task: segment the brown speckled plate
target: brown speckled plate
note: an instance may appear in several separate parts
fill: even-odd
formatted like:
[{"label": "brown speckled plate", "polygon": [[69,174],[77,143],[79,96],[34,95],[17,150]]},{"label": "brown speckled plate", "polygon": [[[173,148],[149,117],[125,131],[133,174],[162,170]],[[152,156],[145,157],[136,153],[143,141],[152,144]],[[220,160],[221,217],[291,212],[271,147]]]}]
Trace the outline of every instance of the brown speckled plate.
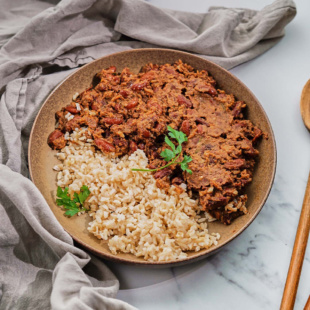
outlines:
[{"label": "brown speckled plate", "polygon": [[[274,178],[276,166],[276,149],[274,137],[270,123],[261,105],[249,89],[240,81],[230,73],[217,65],[211,62],[184,52],[164,49],[139,49],[113,54],[87,64],[64,80],[61,84],[57,86],[44,103],[37,116],[32,129],[29,146],[29,165],[31,178],[45,198],[56,217],[63,227],[77,242],[90,251],[104,258],[121,262],[148,265],[173,265],[196,261],[218,250],[235,238],[248,227],[261,210],[269,194]],[[129,254],[123,254],[113,255],[109,250],[106,242],[98,239],[87,232],[87,227],[90,217],[86,215],[69,218],[64,216],[64,211],[55,205],[56,183],[56,173],[52,168],[58,161],[55,156],[56,151],[52,151],[47,144],[47,136],[53,131],[55,124],[55,113],[70,102],[74,94],[81,92],[90,86],[95,73],[112,65],[117,67],[117,71],[121,71],[125,67],[129,67],[132,71],[137,73],[143,65],[150,62],[159,64],[172,63],[180,59],[197,69],[205,69],[213,76],[218,83],[218,87],[229,93],[233,93],[237,99],[245,101],[248,107],[246,117],[268,134],[269,140],[263,139],[259,145],[260,157],[255,169],[253,181],[246,189],[247,199],[248,214],[237,218],[231,225],[226,226],[218,222],[209,223],[209,232],[220,232],[221,238],[217,246],[213,246],[209,249],[189,253],[187,258],[179,261],[163,262],[149,262]]]}]

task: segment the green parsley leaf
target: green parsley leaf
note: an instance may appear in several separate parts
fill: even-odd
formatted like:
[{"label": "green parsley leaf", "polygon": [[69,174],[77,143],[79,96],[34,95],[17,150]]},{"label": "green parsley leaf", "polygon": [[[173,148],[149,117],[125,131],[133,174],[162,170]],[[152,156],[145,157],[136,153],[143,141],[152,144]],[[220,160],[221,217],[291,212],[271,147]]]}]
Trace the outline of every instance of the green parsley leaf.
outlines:
[{"label": "green parsley leaf", "polygon": [[65,213],[65,215],[71,217],[78,213],[79,211],[80,213],[80,209],[78,208],[71,208],[73,209],[68,209]]},{"label": "green parsley leaf", "polygon": [[181,131],[178,131],[169,126],[167,126],[168,131],[169,131],[168,135],[173,138],[176,139],[180,146],[183,142],[185,142],[187,141],[187,137],[186,134]]},{"label": "green parsley leaf", "polygon": [[61,199],[56,199],[56,203],[58,206],[62,206],[63,204],[63,200]]},{"label": "green parsley leaf", "polygon": [[192,170],[190,170],[190,169],[186,167],[182,170],[185,171],[190,174],[192,174]]},{"label": "green parsley leaf", "polygon": [[[60,186],[58,186],[57,191],[57,197],[62,197],[62,196],[64,192]],[[65,191],[67,189],[66,187]]]},{"label": "green parsley leaf", "polygon": [[169,162],[171,160],[175,157],[175,153],[172,151],[168,149],[166,149],[160,153],[160,156],[163,157],[165,161]]},{"label": "green parsley leaf", "polygon": [[180,144],[179,144],[176,149],[175,153],[176,155],[181,153],[182,149],[182,145]]},{"label": "green parsley leaf", "polygon": [[188,155],[184,155],[184,157],[182,161],[182,163],[188,163],[192,161],[192,158],[189,156]]},{"label": "green parsley leaf", "polygon": [[175,151],[175,146],[171,140],[166,136],[165,137],[165,143],[169,145],[171,148],[174,153]]},{"label": "green parsley leaf", "polygon": [[176,139],[178,143],[177,148],[175,145],[169,138],[168,136],[165,136],[165,142],[169,147],[170,145],[171,150],[167,148],[160,153],[160,155],[168,164],[165,165],[159,168],[153,169],[141,169],[135,168],[131,169],[132,171],[155,172],[159,170],[161,170],[173,164],[179,164],[182,170],[187,172],[192,175],[192,171],[188,168],[188,163],[192,161],[191,157],[187,155],[184,155],[182,162],[177,162],[177,160],[181,154],[182,152],[182,143],[188,141],[186,134],[181,131],[174,130],[171,126],[167,126],[168,134],[170,137]]},{"label": "green parsley leaf", "polygon": [[76,191],[73,195],[74,197],[72,200],[68,192],[68,187],[66,187],[63,191],[62,188],[58,186],[57,191],[57,196],[56,203],[58,206],[62,206],[66,210],[65,215],[69,216],[70,217],[82,211],[86,211],[88,210],[83,207],[83,204],[87,198],[90,194],[90,191],[86,185],[83,185],[80,189],[80,193],[76,193]]},{"label": "green parsley leaf", "polygon": [[180,166],[182,170],[188,172],[190,174],[192,174],[192,172],[188,167],[188,163],[192,161],[192,158],[190,156],[186,155],[184,155],[184,157],[182,161],[181,163],[180,161]]},{"label": "green parsley leaf", "polygon": [[69,188],[67,186],[63,191],[62,188],[58,186],[57,191],[57,197],[62,198],[68,198],[68,192]]},{"label": "green parsley leaf", "polygon": [[83,185],[80,190],[80,193],[78,194],[79,200],[81,204],[82,206],[84,202],[90,194],[90,191],[86,185]]}]

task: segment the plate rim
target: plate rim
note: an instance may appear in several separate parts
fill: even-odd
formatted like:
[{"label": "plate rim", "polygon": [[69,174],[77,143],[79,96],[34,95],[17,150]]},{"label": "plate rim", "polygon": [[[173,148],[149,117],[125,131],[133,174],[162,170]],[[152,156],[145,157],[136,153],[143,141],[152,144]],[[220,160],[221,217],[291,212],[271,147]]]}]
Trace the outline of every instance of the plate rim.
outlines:
[{"label": "plate rim", "polygon": [[[257,209],[253,214],[251,219],[237,232],[232,234],[225,242],[215,246],[212,246],[203,253],[188,257],[179,260],[167,261],[155,261],[153,262],[144,260],[138,261],[132,261],[117,256],[111,253],[104,253],[100,252],[88,245],[77,237],[72,235],[60,224],[66,232],[70,235],[72,239],[92,253],[94,253],[98,256],[112,261],[126,264],[146,266],[161,266],[165,267],[174,266],[180,266],[192,262],[198,261],[216,253],[221,250],[232,241],[240,235],[251,225],[263,208],[269,196],[274,183],[277,166],[277,147],[274,132],[267,114],[260,102],[251,90],[238,78],[229,71],[214,62],[199,56],[186,52],[172,49],[158,48],[138,48],[109,54],[94,60],[78,68],[64,79],[59,82],[45,99],[37,113],[30,132],[28,147],[28,166],[30,178],[34,185],[38,188],[35,183],[33,176],[33,171],[31,150],[31,146],[33,142],[33,133],[42,110],[49,100],[63,83],[69,79],[78,72],[95,63],[100,61],[105,58],[112,56],[121,54],[124,55],[132,53],[153,51],[179,53],[180,55],[184,55],[196,58],[208,62],[213,66],[221,71],[225,71],[225,73],[242,85],[255,100],[259,107],[270,129],[270,135],[268,135],[268,140],[271,140],[273,147],[272,158],[272,174],[268,186],[268,190],[264,195],[262,201]],[[59,222],[52,210],[51,210],[55,218]],[[42,193],[41,193],[45,200],[46,200]],[[47,201],[46,202],[51,209]]]}]

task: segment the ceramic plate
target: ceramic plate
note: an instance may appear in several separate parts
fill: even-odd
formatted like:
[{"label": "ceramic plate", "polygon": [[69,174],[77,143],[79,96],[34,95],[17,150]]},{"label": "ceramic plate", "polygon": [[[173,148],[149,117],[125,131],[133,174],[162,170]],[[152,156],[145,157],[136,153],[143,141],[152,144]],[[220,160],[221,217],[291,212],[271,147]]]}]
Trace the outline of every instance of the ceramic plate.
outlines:
[{"label": "ceramic plate", "polygon": [[[269,194],[274,178],[276,166],[276,149],[274,137],[270,123],[266,114],[261,105],[251,91],[239,80],[226,70],[211,62],[184,52],[164,49],[139,49],[113,54],[94,61],[84,66],[68,77],[54,89],[44,103],[35,120],[30,137],[29,150],[29,167],[32,180],[42,193],[54,214],[60,223],[73,239],[87,249],[101,257],[121,262],[148,265],[175,265],[195,261],[214,253],[242,233],[256,217],[262,208]],[[52,167],[59,163],[55,156],[56,151],[51,150],[47,143],[48,134],[53,131],[55,126],[55,112],[71,102],[73,94],[82,92],[91,85],[94,75],[102,69],[111,66],[116,66],[118,73],[125,67],[129,67],[133,72],[137,73],[143,65],[150,62],[158,64],[173,63],[179,59],[197,69],[207,70],[215,79],[218,83],[218,87],[229,93],[233,93],[237,99],[245,101],[247,105],[246,117],[268,134],[269,139],[262,139],[258,147],[260,155],[254,171],[253,181],[246,189],[248,200],[247,204],[248,214],[237,218],[231,225],[226,226],[218,222],[209,223],[209,233],[218,232],[221,236],[218,245],[198,252],[189,252],[186,259],[168,262],[149,262],[129,254],[122,254],[114,255],[108,250],[107,242],[98,239],[87,231],[88,222],[92,219],[87,215],[68,218],[64,216],[64,211],[55,204],[56,194],[56,173]]]}]

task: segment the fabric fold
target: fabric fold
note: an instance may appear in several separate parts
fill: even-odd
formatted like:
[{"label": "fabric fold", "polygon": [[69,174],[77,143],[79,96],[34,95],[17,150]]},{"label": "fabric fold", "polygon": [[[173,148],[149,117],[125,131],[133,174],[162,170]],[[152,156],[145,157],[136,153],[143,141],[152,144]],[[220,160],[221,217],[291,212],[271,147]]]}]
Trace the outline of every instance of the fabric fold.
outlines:
[{"label": "fabric fold", "polygon": [[[123,302],[115,299],[119,286],[118,281],[109,269],[98,259],[90,256],[82,250],[74,246],[71,238],[57,221],[41,194],[30,180],[11,170],[6,166],[0,164],[0,213],[4,221],[1,228],[0,242],[1,248],[1,270],[0,279],[2,284],[11,283],[15,285],[6,287],[6,292],[2,297],[0,309],[47,309],[50,307],[54,309],[100,309],[105,306],[108,310],[109,304],[115,304],[115,309],[136,309]],[[44,286],[51,295],[51,299],[40,299],[47,296],[39,296],[37,290],[27,290],[28,285],[33,288]],[[86,274],[82,269],[86,266],[96,271],[96,278]],[[38,305],[32,308],[32,300],[36,300]],[[45,277],[37,276],[35,276],[45,274]],[[88,305],[97,305],[92,308]],[[86,298],[85,289],[88,293]]]},{"label": "fabric fold", "polygon": [[265,52],[276,44],[284,35],[284,29],[297,13],[293,0],[277,0],[260,11],[215,7],[211,7],[207,13],[181,12],[158,8],[149,3],[138,0],[3,0],[0,15],[0,199],[0,263],[0,310],[15,309],[67,309],[109,309],[130,310],[135,308],[115,298],[119,286],[118,281],[101,260],[74,246],[73,241],[57,221],[41,194],[28,178],[27,150],[31,128],[38,111],[46,98],[56,85],[80,66],[106,55],[130,49],[159,47],[183,50],[213,61],[228,69],[250,60]]}]

